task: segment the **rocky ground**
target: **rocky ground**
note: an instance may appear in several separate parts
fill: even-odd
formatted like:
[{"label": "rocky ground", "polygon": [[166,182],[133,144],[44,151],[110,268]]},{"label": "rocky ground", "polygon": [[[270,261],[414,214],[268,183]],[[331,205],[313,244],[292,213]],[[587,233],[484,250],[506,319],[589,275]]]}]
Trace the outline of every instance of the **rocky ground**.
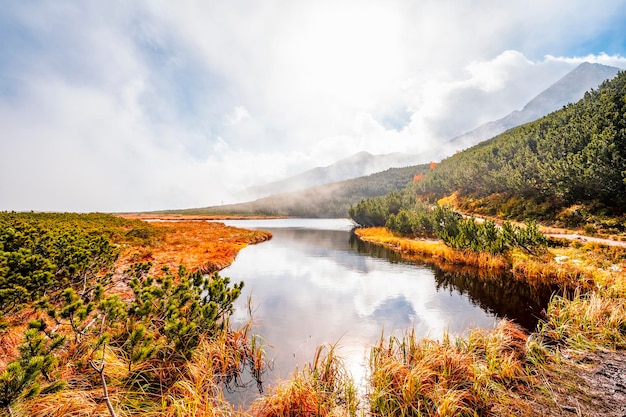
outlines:
[{"label": "rocky ground", "polygon": [[574,368],[579,369],[578,375],[584,387],[585,404],[574,397],[570,397],[562,408],[566,412],[571,415],[592,416],[626,417],[626,352],[622,351],[603,351],[605,352],[586,353],[584,357],[580,359],[581,364]]},{"label": "rocky ground", "polygon": [[544,380],[545,390],[543,398],[529,399],[533,406],[531,416],[552,417],[626,417],[626,351],[599,351],[592,353],[586,352],[562,351],[563,361],[557,365],[558,369]]}]

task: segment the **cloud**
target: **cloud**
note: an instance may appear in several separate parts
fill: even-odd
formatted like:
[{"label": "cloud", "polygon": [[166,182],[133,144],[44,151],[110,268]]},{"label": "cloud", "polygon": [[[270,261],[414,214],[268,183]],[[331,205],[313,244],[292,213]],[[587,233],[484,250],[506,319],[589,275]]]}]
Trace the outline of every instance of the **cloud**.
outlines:
[{"label": "cloud", "polygon": [[240,123],[244,120],[250,118],[250,114],[244,106],[237,106],[233,109],[232,113],[228,114],[225,118],[225,123],[228,125],[236,125]]},{"label": "cloud", "polygon": [[456,75],[445,73],[415,85],[411,106],[414,110],[409,128],[412,132],[426,132],[435,144],[454,137],[473,129],[481,124],[504,116],[513,110],[520,109],[535,96],[570,71],[575,65],[551,59],[533,62],[518,51],[507,50],[492,59],[479,61],[475,60],[470,62]]},{"label": "cloud", "polygon": [[199,206],[231,202],[238,191],[256,183],[275,180],[317,166],[323,166],[362,150],[374,153],[421,152],[518,108],[584,60],[625,67],[624,50],[614,49],[620,32],[608,30],[625,16],[621,1],[609,0],[601,9],[581,0],[501,2],[488,0],[474,2],[393,0],[285,1],[198,2],[184,5],[163,1],[132,3],[120,1],[78,3],[61,0],[53,2],[14,2],[0,12],[0,40],[6,59],[0,62],[0,175],[1,209],[90,211],[137,210]]},{"label": "cloud", "polygon": [[617,67],[622,69],[626,68],[626,57],[619,55],[609,55],[603,52],[597,55],[591,54],[578,57],[565,57],[561,56],[557,57],[550,55],[546,55],[546,61],[550,62],[565,63],[565,64],[578,65],[585,62],[594,63]]}]

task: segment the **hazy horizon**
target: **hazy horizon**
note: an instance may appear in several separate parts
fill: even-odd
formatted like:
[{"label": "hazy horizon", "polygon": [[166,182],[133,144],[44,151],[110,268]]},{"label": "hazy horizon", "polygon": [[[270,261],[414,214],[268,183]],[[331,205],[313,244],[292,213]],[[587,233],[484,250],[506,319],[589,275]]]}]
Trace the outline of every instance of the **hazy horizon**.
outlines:
[{"label": "hazy horizon", "polygon": [[170,2],[74,1],[10,2],[0,10],[0,36],[4,59],[0,63],[0,175],[0,210],[71,211],[141,211],[209,206],[233,202],[236,194],[248,187],[285,178],[317,166],[326,166],[361,151],[380,154],[395,152],[419,153],[517,109],[584,61],[626,68],[626,0],[609,0],[599,5],[580,0],[502,2],[494,0],[466,1],[301,1]]}]

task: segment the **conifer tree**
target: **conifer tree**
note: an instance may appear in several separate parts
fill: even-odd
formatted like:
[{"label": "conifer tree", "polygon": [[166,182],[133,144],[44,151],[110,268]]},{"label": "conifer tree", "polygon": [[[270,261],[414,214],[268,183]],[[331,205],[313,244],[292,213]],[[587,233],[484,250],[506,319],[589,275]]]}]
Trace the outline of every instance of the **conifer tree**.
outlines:
[{"label": "conifer tree", "polygon": [[54,351],[63,345],[65,339],[57,334],[50,337],[46,334],[44,321],[34,321],[29,324],[29,328],[24,332],[24,340],[19,347],[20,356],[8,364],[5,370],[0,376],[0,409],[4,409],[11,417],[13,413],[11,406],[20,398],[26,399],[35,397],[40,394],[50,393],[64,388],[64,382],[53,378],[51,373],[56,363]]}]

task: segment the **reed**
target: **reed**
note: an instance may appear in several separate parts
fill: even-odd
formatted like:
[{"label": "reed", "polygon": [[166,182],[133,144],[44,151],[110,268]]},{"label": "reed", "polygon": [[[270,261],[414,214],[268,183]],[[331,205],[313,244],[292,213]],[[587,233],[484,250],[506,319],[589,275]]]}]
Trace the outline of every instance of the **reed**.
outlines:
[{"label": "reed", "polygon": [[539,335],[547,341],[564,345],[570,348],[581,350],[612,349],[626,349],[626,299],[622,297],[607,297],[598,292],[583,294],[578,290],[571,300],[560,296],[554,296],[549,305],[546,321],[540,324]]},{"label": "reed", "polygon": [[356,416],[358,408],[358,401],[354,382],[344,366],[343,362],[337,354],[337,345],[318,347],[312,362],[305,367],[303,371],[296,371],[290,379],[279,384],[269,392],[267,396],[261,398],[254,402],[251,407],[252,414],[257,417],[305,417]]},{"label": "reed", "polygon": [[234,354],[231,350],[232,344],[226,341],[232,337],[224,333],[219,339],[214,341],[203,339],[195,351],[191,359],[185,362],[176,381],[161,397],[160,401],[155,401],[146,408],[145,404],[135,403],[137,415],[152,417],[193,417],[233,416],[237,414],[234,408],[224,397],[221,383],[222,379],[221,372],[226,372],[222,366],[225,362],[231,366],[241,366],[232,362]]},{"label": "reed", "polygon": [[507,410],[515,415],[524,415],[530,407],[520,396],[531,392],[534,381],[527,371],[527,336],[520,328],[510,322],[504,320],[492,331],[472,330],[468,336],[454,339],[446,334],[441,341],[417,339],[412,331],[404,334],[401,338],[382,339],[370,352],[370,405],[375,415],[412,416],[489,416],[502,415],[501,410]]}]

